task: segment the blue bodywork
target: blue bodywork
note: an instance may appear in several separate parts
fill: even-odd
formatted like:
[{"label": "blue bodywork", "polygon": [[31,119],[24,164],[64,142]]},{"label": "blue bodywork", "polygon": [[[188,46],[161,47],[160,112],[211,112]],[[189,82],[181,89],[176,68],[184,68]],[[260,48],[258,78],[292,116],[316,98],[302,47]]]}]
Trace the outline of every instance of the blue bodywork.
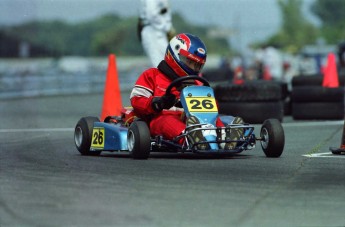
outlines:
[{"label": "blue bodywork", "polygon": [[185,111],[186,117],[190,117],[192,115],[196,116],[199,119],[200,123],[208,123],[214,125],[215,125],[216,119],[218,115],[218,111],[217,107],[213,108],[213,111],[207,111],[209,112],[201,111],[199,112],[195,111],[191,112],[187,104],[186,99],[194,97],[208,97],[214,99],[214,93],[212,88],[211,87],[201,86],[191,86],[184,88],[181,93],[180,98],[182,105]]},{"label": "blue bodywork", "polygon": [[[215,127],[216,123],[216,120],[218,116],[218,111],[217,106],[215,101],[213,89],[211,87],[203,86],[190,86],[183,89],[180,96],[181,103],[185,111],[186,117],[194,116],[198,119],[201,124],[205,123],[206,124],[210,124]],[[209,99],[209,105],[213,105],[209,109],[211,111],[203,111],[206,109],[201,107],[204,104],[200,103],[194,103],[195,109],[189,107],[187,103],[187,99],[195,98],[194,102],[197,101],[199,97],[203,97],[203,99]],[[216,135],[209,135],[204,138],[209,141],[216,141]],[[214,143],[210,143],[211,150],[219,150],[218,144]],[[199,107],[199,112],[197,107]],[[201,105],[199,106],[196,105]]]},{"label": "blue bodywork", "polygon": [[128,150],[127,145],[127,134],[128,128],[119,124],[108,123],[102,122],[95,122],[94,124],[94,128],[103,128],[104,130],[104,146],[103,148],[99,147],[96,148],[91,146],[91,149],[98,150],[106,150],[110,151],[115,150]]}]

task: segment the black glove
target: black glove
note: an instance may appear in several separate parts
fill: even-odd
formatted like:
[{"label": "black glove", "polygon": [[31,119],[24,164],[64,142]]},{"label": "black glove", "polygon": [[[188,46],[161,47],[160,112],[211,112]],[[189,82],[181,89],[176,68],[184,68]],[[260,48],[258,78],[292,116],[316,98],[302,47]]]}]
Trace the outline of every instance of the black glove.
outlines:
[{"label": "black glove", "polygon": [[169,95],[165,95],[161,97],[154,97],[151,104],[153,109],[157,112],[159,112],[163,110],[164,109],[169,109],[175,104],[176,100],[176,99],[175,95],[171,94]]}]

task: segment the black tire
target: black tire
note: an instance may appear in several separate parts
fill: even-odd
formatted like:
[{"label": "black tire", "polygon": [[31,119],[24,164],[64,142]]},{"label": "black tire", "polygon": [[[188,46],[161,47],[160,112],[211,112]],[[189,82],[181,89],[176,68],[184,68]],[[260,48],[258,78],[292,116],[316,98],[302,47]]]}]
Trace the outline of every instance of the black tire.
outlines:
[{"label": "black tire", "polygon": [[281,99],[284,100],[290,97],[290,92],[289,88],[288,83],[284,82],[276,82],[280,85],[281,89]]},{"label": "black tire", "polygon": [[80,119],[75,127],[74,138],[75,143],[76,147],[81,154],[84,155],[88,155],[95,156],[99,155],[102,151],[90,151],[91,142],[92,140],[92,136],[93,126],[95,122],[99,122],[100,120],[96,117],[84,117]]},{"label": "black tire", "polygon": [[318,74],[314,75],[302,75],[293,77],[291,83],[293,88],[299,86],[322,86],[323,79],[323,75],[321,74]]},{"label": "black tire", "polygon": [[276,119],[266,119],[262,125],[260,133],[260,137],[262,138],[261,142],[261,146],[264,152],[267,157],[280,157],[284,149],[285,143],[285,137],[283,128],[280,122]]},{"label": "black tire", "polygon": [[290,98],[289,97],[287,98],[283,101],[283,104],[284,116],[291,116],[292,112],[292,103]]},{"label": "black tire", "polygon": [[[304,75],[296,76],[292,78],[291,84],[293,88],[299,86],[322,86],[323,80],[323,74],[316,74],[312,75]],[[343,87],[345,83],[345,76],[343,75],[338,75],[339,86],[341,86]]]},{"label": "black tire", "polygon": [[343,87],[335,88],[327,88],[320,86],[302,86],[298,87],[295,87],[292,91],[291,97],[293,102],[343,102],[344,98],[344,89]]},{"label": "black tire", "polygon": [[256,101],[260,102],[271,101],[275,101],[282,100],[282,89],[281,85],[272,82],[262,81],[257,81],[255,82],[250,82],[243,84],[239,85],[233,84],[227,84],[217,85],[214,89],[215,96],[218,101],[223,102],[252,102]]},{"label": "black tire", "polygon": [[219,113],[226,115],[239,116],[243,118],[246,123],[255,124],[259,124],[263,123],[266,119],[273,118],[277,119],[282,122],[284,115],[284,105],[283,101],[275,101],[273,102],[218,102]]},{"label": "black tire", "polygon": [[203,72],[203,77],[207,79],[208,81],[213,82],[217,82],[221,81],[228,82],[232,81],[233,77],[233,71],[229,69],[210,69]]},{"label": "black tire", "polygon": [[293,102],[292,105],[292,115],[293,119],[300,120],[339,120],[343,119],[344,115],[344,106],[343,102]]},{"label": "black tire", "polygon": [[127,144],[129,152],[134,159],[147,159],[149,156],[151,148],[151,142],[150,133],[149,129],[147,125],[144,121],[134,121],[130,126],[128,130],[127,137]]}]

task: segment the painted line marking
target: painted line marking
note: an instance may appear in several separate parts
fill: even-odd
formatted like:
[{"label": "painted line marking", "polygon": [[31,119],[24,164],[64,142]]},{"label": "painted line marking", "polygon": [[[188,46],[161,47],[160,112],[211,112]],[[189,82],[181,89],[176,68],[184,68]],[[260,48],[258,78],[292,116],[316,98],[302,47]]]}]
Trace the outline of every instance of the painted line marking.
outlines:
[{"label": "painted line marking", "polygon": [[341,121],[328,121],[312,122],[299,122],[283,123],[282,124],[283,127],[291,127],[312,126],[319,126],[336,125],[344,125],[344,120],[339,120]]},{"label": "painted line marking", "polygon": [[28,132],[71,132],[69,131],[73,132],[74,130],[74,128],[35,128],[29,129],[25,128],[27,129],[0,129],[0,133],[11,133]]},{"label": "painted line marking", "polygon": [[345,155],[335,155],[331,152],[327,152],[323,153],[321,153],[307,154],[301,156],[312,158],[345,158]]}]

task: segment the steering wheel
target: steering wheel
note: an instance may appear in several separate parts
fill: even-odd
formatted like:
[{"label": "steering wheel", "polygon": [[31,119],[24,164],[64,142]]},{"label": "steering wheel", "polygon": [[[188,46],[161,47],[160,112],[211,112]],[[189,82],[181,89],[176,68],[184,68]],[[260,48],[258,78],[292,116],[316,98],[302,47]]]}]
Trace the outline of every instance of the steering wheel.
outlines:
[{"label": "steering wheel", "polygon": [[210,86],[209,82],[205,79],[201,77],[197,76],[185,76],[187,77],[183,77],[176,79],[170,83],[171,84],[167,87],[165,95],[167,95],[167,96],[171,94],[171,90],[172,88],[177,86],[181,84],[183,81],[190,80],[197,80],[203,83],[204,87],[205,86],[211,87]]}]

